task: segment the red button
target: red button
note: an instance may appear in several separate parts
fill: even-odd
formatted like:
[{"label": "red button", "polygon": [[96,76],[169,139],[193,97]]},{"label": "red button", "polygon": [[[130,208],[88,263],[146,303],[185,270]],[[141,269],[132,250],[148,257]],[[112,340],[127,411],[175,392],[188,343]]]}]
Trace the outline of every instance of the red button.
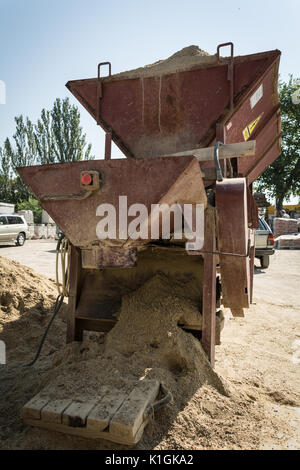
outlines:
[{"label": "red button", "polygon": [[82,184],[86,185],[90,185],[92,182],[92,178],[91,174],[87,173],[86,173],[81,176],[81,180]]}]

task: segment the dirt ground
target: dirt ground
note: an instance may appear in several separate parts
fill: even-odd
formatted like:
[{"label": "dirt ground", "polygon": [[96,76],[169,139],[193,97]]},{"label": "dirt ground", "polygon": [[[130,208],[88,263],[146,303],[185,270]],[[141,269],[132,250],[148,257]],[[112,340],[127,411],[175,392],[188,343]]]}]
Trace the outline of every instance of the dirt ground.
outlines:
[{"label": "dirt ground", "polygon": [[222,376],[227,378],[231,383],[244,384],[248,387],[248,395],[253,394],[253,400],[257,402],[262,399],[264,403],[264,412],[267,419],[266,427],[262,426],[259,448],[264,449],[300,449],[300,287],[300,250],[277,250],[271,259],[269,269],[256,268],[254,279],[254,303],[246,314],[245,319],[233,318],[227,315],[227,320],[222,335],[222,345],[217,347],[217,356],[216,371]]},{"label": "dirt ground", "polygon": [[[209,370],[201,349],[193,339],[177,327],[176,316],[168,289],[168,282],[151,280],[151,289],[157,289],[155,299],[149,297],[149,288],[141,291],[149,306],[147,311],[148,325],[143,332],[143,322],[138,326],[145,338],[142,343],[132,341],[132,351],[124,350],[116,329],[111,335],[86,334],[83,343],[65,346],[65,308],[51,329],[40,360],[30,369],[21,366],[32,358],[51,313],[50,308],[56,295],[54,283],[13,262],[0,261],[0,338],[7,343],[7,365],[0,368],[0,449],[84,449],[121,448],[116,444],[77,438],[24,426],[20,418],[20,409],[38,391],[57,383],[57,390],[62,394],[78,385],[77,377],[88,382],[92,391],[102,377],[104,360],[116,382],[127,373],[136,379],[145,376],[149,378],[163,378],[173,393],[175,403],[160,412],[146,429],[137,449],[300,449],[300,332],[299,325],[300,303],[299,291],[300,265],[300,251],[280,250],[273,256],[268,270],[256,269],[254,302],[244,318],[233,318],[227,311],[221,346],[217,346],[215,372]],[[170,325],[165,321],[160,324],[157,347],[153,350],[153,339],[147,344],[151,321],[164,298]],[[139,308],[140,296],[133,294],[124,301],[124,320],[134,306]],[[32,242],[42,257],[43,246],[49,257],[47,262],[50,268],[50,250],[42,243]],[[9,257],[24,257],[26,252],[12,246]],[[177,309],[181,308],[182,297],[176,300]],[[165,337],[174,355],[169,356]],[[118,367],[111,360],[114,351]],[[70,372],[74,377],[73,383],[69,380]],[[40,261],[36,261],[38,270]]]}]

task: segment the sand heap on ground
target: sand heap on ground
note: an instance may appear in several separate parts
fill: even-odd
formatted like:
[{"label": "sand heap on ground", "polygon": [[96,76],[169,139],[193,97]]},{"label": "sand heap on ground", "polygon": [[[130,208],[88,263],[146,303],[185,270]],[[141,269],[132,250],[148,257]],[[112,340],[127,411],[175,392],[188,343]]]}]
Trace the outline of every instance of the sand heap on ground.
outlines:
[{"label": "sand heap on ground", "polygon": [[181,396],[185,399],[202,384],[210,384],[225,394],[224,386],[219,378],[210,367],[199,341],[190,333],[184,332],[177,324],[186,316],[194,315],[195,305],[184,296],[177,295],[172,282],[163,274],[157,274],[136,291],[123,297],[121,312],[117,325],[97,343],[74,344],[58,353],[52,362],[56,368],[50,383],[46,390],[47,395],[63,399],[72,396],[80,398],[81,394],[88,398],[96,397],[104,384],[121,390],[130,388],[142,377],[159,379],[177,395],[179,387]]},{"label": "sand heap on ground", "polygon": [[0,257],[0,333],[1,339],[7,343],[7,349],[8,359],[22,359],[27,353],[32,354],[32,347],[35,342],[39,340],[47,324],[49,318],[49,314],[57,295],[56,288],[54,282],[41,275],[37,275],[35,271],[16,262]]},{"label": "sand heap on ground", "polygon": [[163,274],[158,273],[136,291],[123,297],[119,322],[109,334],[85,333],[83,342],[65,346],[64,334],[65,330],[64,312],[54,321],[40,359],[33,367],[21,366],[33,358],[41,336],[50,317],[56,292],[52,282],[17,263],[0,258],[1,285],[0,290],[1,303],[0,320],[2,325],[1,338],[5,339],[8,352],[8,364],[0,369],[0,447],[8,449],[22,448],[33,449],[120,448],[117,444],[88,440],[24,426],[20,418],[20,412],[23,405],[37,393],[44,389],[54,397],[95,397],[103,384],[118,389],[129,390],[136,381],[142,378],[157,378],[173,393],[174,401],[158,413],[152,424],[148,426],[138,448],[222,448],[257,447],[262,419],[261,411],[242,390],[238,391],[224,382],[211,368],[198,341],[193,335],[182,330],[177,324],[184,316],[193,314],[195,307],[188,297],[188,289],[178,288]]}]

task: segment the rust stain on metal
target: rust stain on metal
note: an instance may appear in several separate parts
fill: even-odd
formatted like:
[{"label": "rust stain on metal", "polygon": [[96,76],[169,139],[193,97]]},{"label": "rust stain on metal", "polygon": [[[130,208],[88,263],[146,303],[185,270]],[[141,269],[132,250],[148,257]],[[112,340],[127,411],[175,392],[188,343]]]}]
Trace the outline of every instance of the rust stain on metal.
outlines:
[{"label": "rust stain on metal", "polygon": [[123,249],[125,248],[101,247],[93,247],[89,249],[82,249],[81,254],[82,268],[87,269],[117,268],[124,268],[135,267],[137,264],[137,249],[135,248]]}]

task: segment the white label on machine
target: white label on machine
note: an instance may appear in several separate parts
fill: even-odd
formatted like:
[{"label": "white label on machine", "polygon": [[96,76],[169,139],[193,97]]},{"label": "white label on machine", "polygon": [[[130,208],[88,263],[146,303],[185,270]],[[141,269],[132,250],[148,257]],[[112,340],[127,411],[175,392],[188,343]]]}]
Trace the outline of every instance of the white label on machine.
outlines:
[{"label": "white label on machine", "polygon": [[252,110],[254,107],[261,98],[262,98],[263,94],[263,87],[262,83],[259,87],[251,97],[250,100],[250,104]]}]

